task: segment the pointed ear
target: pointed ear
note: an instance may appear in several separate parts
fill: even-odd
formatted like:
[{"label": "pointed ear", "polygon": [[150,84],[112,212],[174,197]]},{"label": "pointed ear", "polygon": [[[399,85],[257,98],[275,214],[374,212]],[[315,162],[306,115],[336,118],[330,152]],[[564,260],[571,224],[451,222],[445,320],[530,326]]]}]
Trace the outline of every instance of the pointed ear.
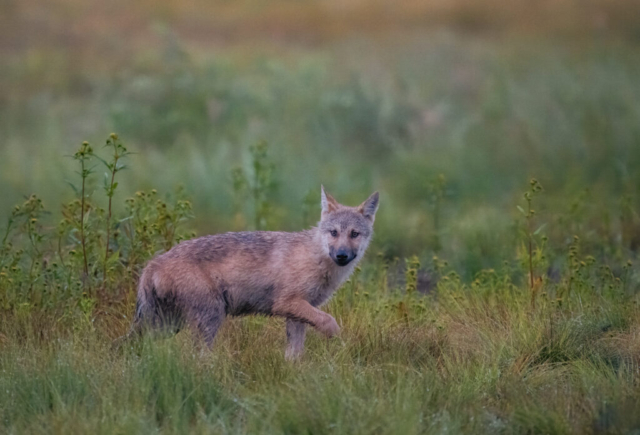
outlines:
[{"label": "pointed ear", "polygon": [[337,210],[339,206],[339,204],[330,194],[326,193],[324,188],[321,184],[321,207],[322,211],[321,214],[321,218],[323,218],[330,213]]},{"label": "pointed ear", "polygon": [[364,216],[374,222],[375,217],[379,204],[379,192],[375,192],[358,207],[358,211],[364,215]]}]

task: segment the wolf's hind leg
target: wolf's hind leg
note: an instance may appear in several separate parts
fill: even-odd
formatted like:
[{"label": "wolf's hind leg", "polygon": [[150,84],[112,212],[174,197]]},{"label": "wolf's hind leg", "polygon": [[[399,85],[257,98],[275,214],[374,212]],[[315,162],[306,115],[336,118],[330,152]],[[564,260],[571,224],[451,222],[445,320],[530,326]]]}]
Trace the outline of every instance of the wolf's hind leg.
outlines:
[{"label": "wolf's hind leg", "polygon": [[290,319],[286,319],[286,324],[287,346],[285,353],[285,359],[289,361],[295,360],[301,357],[304,351],[304,346],[306,331],[306,324],[302,322]]},{"label": "wolf's hind leg", "polygon": [[197,302],[190,306],[188,312],[189,322],[200,337],[205,342],[208,347],[212,347],[216,335],[226,316],[226,305],[223,298],[214,297],[210,297],[206,300]]}]

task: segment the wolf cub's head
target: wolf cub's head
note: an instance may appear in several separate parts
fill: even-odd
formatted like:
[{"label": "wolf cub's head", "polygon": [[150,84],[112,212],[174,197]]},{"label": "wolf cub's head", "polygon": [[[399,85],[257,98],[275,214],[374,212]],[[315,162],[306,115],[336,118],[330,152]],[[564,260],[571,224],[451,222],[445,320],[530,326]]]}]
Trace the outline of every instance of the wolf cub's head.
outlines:
[{"label": "wolf cub's head", "polygon": [[345,266],[355,259],[363,256],[372,236],[374,219],[379,203],[379,196],[378,192],[373,193],[369,198],[357,207],[349,207],[340,204],[321,187],[321,202],[322,210],[319,228],[324,249],[336,264],[340,266]]}]

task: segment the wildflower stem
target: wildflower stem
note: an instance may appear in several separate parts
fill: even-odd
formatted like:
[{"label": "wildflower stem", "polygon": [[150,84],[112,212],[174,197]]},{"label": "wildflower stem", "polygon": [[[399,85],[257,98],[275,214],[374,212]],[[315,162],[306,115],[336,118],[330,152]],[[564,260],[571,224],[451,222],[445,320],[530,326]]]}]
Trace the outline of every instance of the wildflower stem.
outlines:
[{"label": "wildflower stem", "polygon": [[83,254],[83,274],[84,272],[83,281],[87,280],[88,274],[88,262],[86,250],[86,243],[84,231],[84,226],[85,218],[84,220],[85,210],[85,184],[86,179],[85,168],[85,163],[84,159],[81,159],[82,180],[81,195],[81,206],[80,229],[81,242]]},{"label": "wildflower stem", "polygon": [[120,155],[118,154],[118,150],[115,139],[115,135],[112,135],[111,139],[114,149],[114,158],[113,165],[111,168],[111,180],[107,190],[108,198],[108,207],[106,223],[105,255],[103,265],[103,275],[102,273],[103,280],[102,284],[103,290],[106,284],[107,270],[107,264],[109,256],[110,229],[111,225],[112,207],[112,201],[114,190],[115,175],[118,170],[117,166]]}]

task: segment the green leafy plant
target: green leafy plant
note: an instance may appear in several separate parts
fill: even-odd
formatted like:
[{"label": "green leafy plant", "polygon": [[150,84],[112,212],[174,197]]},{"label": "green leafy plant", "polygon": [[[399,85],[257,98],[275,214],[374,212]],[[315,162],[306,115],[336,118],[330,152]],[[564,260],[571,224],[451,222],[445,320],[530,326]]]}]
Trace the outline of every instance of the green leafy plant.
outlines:
[{"label": "green leafy plant", "polygon": [[112,150],[112,159],[108,161],[100,159],[109,172],[105,173],[104,186],[105,193],[108,198],[108,204],[106,220],[105,251],[103,263],[102,280],[103,287],[105,286],[107,278],[107,264],[113,260],[109,258],[110,244],[110,239],[112,224],[112,201],[118,184],[115,180],[116,174],[126,167],[120,160],[131,154],[124,146],[116,134],[112,133],[108,139],[105,146]]},{"label": "green leafy plant", "polygon": [[271,204],[269,200],[275,191],[277,186],[274,175],[275,171],[275,164],[269,159],[268,152],[268,144],[264,141],[260,141],[255,145],[250,147],[251,161],[251,170],[248,174],[240,168],[234,168],[231,173],[237,208],[248,194],[252,201],[254,218],[254,226],[256,230],[263,230],[267,228],[271,212]]},{"label": "green leafy plant", "polygon": [[[93,319],[92,312],[115,296],[122,299],[135,283],[138,273],[148,259],[157,252],[165,250],[184,239],[195,235],[183,228],[185,222],[192,218],[191,204],[183,188],[179,188],[165,199],[159,198],[156,190],[138,193],[125,201],[125,216],[118,216],[115,210],[114,194],[118,188],[117,175],[124,167],[121,160],[130,154],[114,133],[106,142],[113,154],[109,162],[96,155],[88,143],[84,142],[73,158],[79,162],[81,185],[73,188],[79,197],[61,205],[61,218],[55,226],[46,222],[49,214],[38,196],[32,195],[12,210],[2,235],[0,250],[0,308],[9,311],[18,310],[22,313],[52,310],[58,312],[62,321],[72,321],[77,314],[87,319]],[[104,193],[107,200],[107,209],[103,210],[92,200],[91,189],[93,170],[91,164],[94,158],[100,160],[109,171],[105,176]],[[95,292],[94,281],[100,278],[100,292]]]},{"label": "green leafy plant", "polygon": [[78,224],[80,232],[80,241],[82,249],[83,261],[83,282],[87,284],[89,277],[89,269],[85,233],[86,225],[85,218],[87,193],[86,192],[86,182],[92,171],[88,166],[93,156],[93,150],[88,142],[84,141],[79,150],[74,154],[73,158],[80,163],[81,188],[80,193],[80,220]]},{"label": "green leafy plant", "polygon": [[420,259],[415,255],[406,260],[405,277],[405,290],[406,294],[411,295],[415,294],[417,292],[418,278],[418,274],[420,267]]},{"label": "green leafy plant", "polygon": [[534,243],[535,237],[539,235],[547,224],[542,224],[536,229],[534,229],[535,222],[534,218],[536,213],[533,207],[533,201],[535,196],[540,193],[543,189],[540,183],[535,179],[531,179],[530,183],[530,187],[528,191],[524,193],[524,198],[526,202],[526,210],[520,206],[516,206],[525,219],[525,228],[524,230],[527,256],[527,265],[528,269],[529,285],[531,293],[531,302],[532,308],[535,308],[535,303],[537,291],[534,262],[534,254],[536,255],[535,261],[539,262],[543,260],[543,245],[546,239],[542,239],[543,244],[536,246],[536,251],[534,252]]}]

